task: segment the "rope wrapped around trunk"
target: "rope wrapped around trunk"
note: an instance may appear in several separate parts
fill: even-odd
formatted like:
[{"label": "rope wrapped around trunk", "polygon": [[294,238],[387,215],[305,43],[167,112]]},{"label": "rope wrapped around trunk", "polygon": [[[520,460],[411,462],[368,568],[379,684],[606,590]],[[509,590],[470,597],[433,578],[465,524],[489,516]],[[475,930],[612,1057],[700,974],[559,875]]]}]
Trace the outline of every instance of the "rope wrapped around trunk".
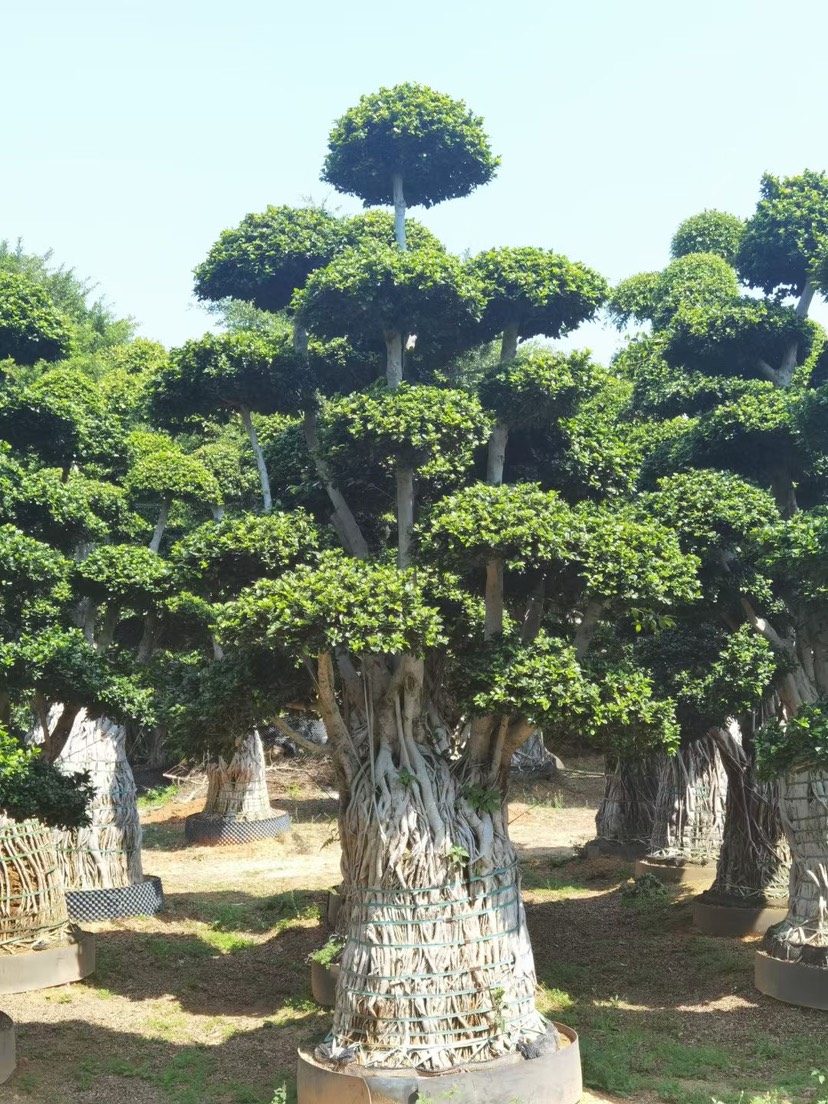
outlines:
[{"label": "rope wrapped around trunk", "polygon": [[43,945],[60,941],[68,931],[69,919],[59,872],[53,831],[34,819],[18,822],[0,817],[0,953],[24,953]]}]

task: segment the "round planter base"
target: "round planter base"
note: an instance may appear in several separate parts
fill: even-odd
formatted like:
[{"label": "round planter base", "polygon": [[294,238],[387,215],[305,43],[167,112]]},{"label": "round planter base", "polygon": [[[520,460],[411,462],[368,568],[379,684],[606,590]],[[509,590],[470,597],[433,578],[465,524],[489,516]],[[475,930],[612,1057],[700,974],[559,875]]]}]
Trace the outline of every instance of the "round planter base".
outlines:
[{"label": "round planter base", "polygon": [[576,1104],[582,1094],[581,1065],[577,1034],[571,1029],[559,1024],[554,1025],[569,1041],[569,1045],[529,1061],[517,1053],[495,1061],[465,1065],[461,1072],[421,1076],[414,1070],[367,1070],[355,1064],[340,1072],[316,1061],[311,1051],[300,1049],[298,1054],[297,1104],[408,1104],[419,1099],[451,1100],[451,1104],[509,1104],[517,1100],[524,1104]]},{"label": "round planter base", "polygon": [[669,860],[647,857],[637,860],[635,867],[635,876],[639,877],[645,874],[653,874],[667,884],[709,888],[715,878],[716,866],[712,863],[703,865],[694,863],[678,864]]},{"label": "round planter base", "polygon": [[4,1013],[0,1012],[0,1084],[4,1083],[12,1074],[16,1067],[16,1045],[14,1025],[10,1017]]},{"label": "round planter base", "polygon": [[761,951],[757,951],[755,955],[754,981],[757,989],[764,994],[786,1003],[802,1007],[828,1010],[828,969],[774,958]]},{"label": "round planter base", "polygon": [[314,1000],[322,1007],[334,1007],[336,1002],[336,989],[340,975],[340,966],[336,964],[326,965],[311,959],[311,989]]},{"label": "round planter base", "polygon": [[161,880],[148,874],[142,882],[122,887],[105,889],[71,890],[65,893],[70,919],[80,922],[91,922],[145,915],[154,915],[163,908],[163,890]]},{"label": "round planter base", "polygon": [[646,855],[648,848],[647,843],[621,843],[616,841],[597,838],[586,843],[584,847],[585,857],[589,859],[604,858],[616,858],[631,862],[642,858]]},{"label": "round planter base", "polygon": [[248,821],[233,817],[224,817],[210,816],[203,813],[194,814],[185,818],[185,835],[188,842],[204,844],[244,844],[281,835],[290,829],[290,816],[285,812],[273,810],[274,816],[262,820]]},{"label": "round planter base", "polygon": [[78,931],[77,942],[68,942],[39,951],[33,951],[21,954],[10,954],[0,955],[0,994],[17,993],[66,984],[80,980],[92,973],[95,967],[95,935],[89,932]]},{"label": "round planter base", "polygon": [[713,936],[731,937],[764,934],[769,927],[784,920],[787,913],[787,907],[760,906],[750,907],[719,905],[697,900],[694,904],[693,916],[694,926],[702,933]]}]

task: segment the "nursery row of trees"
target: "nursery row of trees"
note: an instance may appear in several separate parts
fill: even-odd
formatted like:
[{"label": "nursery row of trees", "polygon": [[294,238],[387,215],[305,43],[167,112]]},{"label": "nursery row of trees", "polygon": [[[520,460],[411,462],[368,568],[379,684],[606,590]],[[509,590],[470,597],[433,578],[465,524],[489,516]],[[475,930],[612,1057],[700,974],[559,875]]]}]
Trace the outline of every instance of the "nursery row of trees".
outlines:
[{"label": "nursery row of trees", "polygon": [[[406,212],[464,195],[492,179],[498,166],[480,122],[464,105],[416,84],[368,95],[334,126],[322,178],[369,208],[354,218],[317,207],[270,207],[222,233],[195,273],[195,295],[210,305],[219,330],[172,350],[132,336],[71,274],[18,250],[0,254],[0,576],[0,700],[3,725],[21,738],[36,727],[41,763],[55,763],[82,725],[130,724],[136,753],[206,751],[227,772],[253,777],[252,731],[293,708],[321,715],[338,775],[347,939],[333,1030],[336,1041],[357,1046],[366,1065],[441,1069],[502,1054],[547,1030],[534,1005],[534,970],[504,809],[511,758],[540,728],[551,745],[588,744],[607,753],[609,777],[601,833],[622,842],[637,837],[661,771],[655,852],[705,857],[717,832],[725,841],[715,899],[782,897],[783,824],[795,859],[789,920],[773,933],[773,954],[826,966],[828,883],[828,606],[828,357],[823,330],[808,318],[810,302],[828,286],[828,177],[810,172],[783,181],[767,175],[750,220],[708,210],[679,226],[664,270],[632,276],[613,289],[588,265],[536,246],[496,248],[463,260]],[[629,335],[611,366],[553,343],[602,311]],[[31,815],[9,782],[1,801],[9,817]],[[722,769],[729,780],[726,815],[715,799]]]}]

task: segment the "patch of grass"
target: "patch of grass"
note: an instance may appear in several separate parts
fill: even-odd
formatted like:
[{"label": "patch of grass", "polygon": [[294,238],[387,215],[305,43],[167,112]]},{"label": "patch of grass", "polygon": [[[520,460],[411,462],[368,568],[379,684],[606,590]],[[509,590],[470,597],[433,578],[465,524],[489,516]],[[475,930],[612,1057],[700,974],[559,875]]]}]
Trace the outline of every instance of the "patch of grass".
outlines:
[{"label": "patch of grass", "polygon": [[209,958],[212,953],[211,947],[203,940],[195,937],[185,936],[145,936],[142,942],[147,951],[160,962],[167,963],[189,959]]},{"label": "patch of grass", "polygon": [[200,934],[200,938],[209,946],[226,954],[232,954],[247,950],[258,945],[256,940],[238,933],[215,930],[208,930]]},{"label": "patch of grass", "polygon": [[179,823],[170,825],[165,823],[154,823],[143,826],[142,848],[145,852],[153,850],[166,851],[182,850],[189,846],[184,834],[183,825]]},{"label": "patch of grass", "polygon": [[15,1086],[26,1095],[30,1095],[35,1092],[38,1087],[40,1082],[38,1077],[30,1071],[25,1071],[18,1074]]},{"label": "patch of grass", "polygon": [[152,809],[159,808],[173,800],[178,796],[180,787],[174,784],[164,786],[160,786],[147,790],[137,798],[137,805],[140,811],[146,812]]},{"label": "patch of grass", "polygon": [[696,962],[700,971],[707,975],[718,976],[722,974],[743,974],[748,967],[752,958],[754,948],[747,947],[734,940],[718,939],[696,934],[685,945],[685,953]]},{"label": "patch of grass", "polygon": [[575,1001],[567,992],[559,988],[553,988],[541,985],[538,997],[538,1008],[545,1015],[557,1014],[573,1008]]}]

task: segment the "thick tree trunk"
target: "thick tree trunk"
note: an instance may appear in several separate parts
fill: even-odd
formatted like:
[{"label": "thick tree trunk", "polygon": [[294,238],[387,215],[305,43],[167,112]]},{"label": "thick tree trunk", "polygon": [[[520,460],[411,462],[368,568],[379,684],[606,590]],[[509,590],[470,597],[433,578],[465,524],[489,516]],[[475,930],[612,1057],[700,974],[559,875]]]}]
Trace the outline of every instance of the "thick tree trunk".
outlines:
[{"label": "thick tree trunk", "polygon": [[660,775],[649,855],[654,858],[705,863],[717,860],[723,838],[727,779],[716,744],[709,735],[681,747],[674,757],[666,757]]},{"label": "thick tree trunk", "polygon": [[723,838],[714,883],[701,897],[711,904],[760,907],[770,902],[786,901],[790,871],[790,853],[784,836],[779,807],[777,785],[762,782],[756,778],[752,750],[744,748],[733,731],[720,730],[720,744],[723,764],[728,780]]},{"label": "thick tree trunk", "polygon": [[65,897],[58,867],[53,831],[36,820],[16,821],[0,816],[0,955],[29,952],[60,941],[69,933],[69,921]]},{"label": "thick tree trunk", "polygon": [[823,771],[805,769],[791,772],[778,781],[781,818],[793,859],[789,892],[789,911],[785,920],[767,931],[764,942],[764,950],[773,957],[828,968],[828,823],[828,775]]},{"label": "thick tree trunk", "polygon": [[484,633],[487,641],[503,633],[504,609],[503,574],[503,560],[493,559],[486,564],[485,613]]},{"label": "thick tree trunk", "polygon": [[91,825],[77,830],[56,832],[59,862],[65,887],[72,890],[111,889],[137,884],[143,880],[141,853],[142,832],[136,799],[136,787],[125,749],[126,731],[124,727],[104,717],[92,719],[83,710],[76,719],[68,740],[57,762],[67,772],[88,771],[96,792],[89,809]]},{"label": "thick tree trunk", "polygon": [[605,774],[605,791],[596,815],[596,835],[599,841],[622,847],[642,847],[642,854],[650,843],[653,831],[656,802],[661,776],[665,769],[667,756],[658,752],[635,759],[608,757]]},{"label": "thick tree trunk", "polygon": [[246,821],[263,820],[273,816],[267,789],[266,766],[262,742],[258,732],[254,729],[242,742],[229,762],[220,757],[217,762],[207,764],[208,790],[203,815],[221,817],[232,817]]},{"label": "thick tree trunk", "polygon": [[[367,713],[351,708],[347,729],[335,702],[331,660],[322,658],[319,669],[320,706],[329,736],[337,749],[344,900],[340,926],[346,937],[332,1031],[337,1046],[358,1046],[358,1060],[368,1067],[410,1067],[437,1072],[514,1051],[520,1040],[537,1038],[546,1027],[534,1004],[536,978],[520,892],[516,854],[509,839],[504,792],[493,785],[500,754],[452,762],[433,745],[425,720],[422,663],[405,656],[393,672],[377,659],[362,669]],[[505,734],[506,723],[494,727]]]},{"label": "thick tree trunk", "polygon": [[240,416],[248,434],[255,457],[262,491],[264,512],[269,513],[272,507],[272,499],[270,482],[263,454],[256,430],[252,420],[251,411],[243,405],[240,409]]}]

